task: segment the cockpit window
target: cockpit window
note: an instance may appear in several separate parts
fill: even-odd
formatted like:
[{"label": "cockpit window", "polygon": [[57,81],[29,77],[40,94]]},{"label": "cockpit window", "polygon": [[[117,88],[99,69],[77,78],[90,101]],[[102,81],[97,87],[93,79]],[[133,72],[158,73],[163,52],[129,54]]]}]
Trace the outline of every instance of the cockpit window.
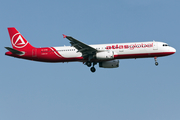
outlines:
[{"label": "cockpit window", "polygon": [[167,44],[163,44],[163,46],[170,46]]}]

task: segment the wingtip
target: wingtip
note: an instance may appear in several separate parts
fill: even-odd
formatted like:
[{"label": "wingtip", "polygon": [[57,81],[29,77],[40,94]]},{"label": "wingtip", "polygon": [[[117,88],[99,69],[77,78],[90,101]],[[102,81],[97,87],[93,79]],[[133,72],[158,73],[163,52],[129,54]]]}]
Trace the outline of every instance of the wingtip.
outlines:
[{"label": "wingtip", "polygon": [[63,38],[66,38],[67,36],[63,34]]}]

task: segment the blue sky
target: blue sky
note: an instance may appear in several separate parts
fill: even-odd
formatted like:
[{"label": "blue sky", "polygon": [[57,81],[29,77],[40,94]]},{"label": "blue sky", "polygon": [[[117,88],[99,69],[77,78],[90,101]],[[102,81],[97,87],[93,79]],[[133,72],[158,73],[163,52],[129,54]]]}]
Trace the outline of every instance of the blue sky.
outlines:
[{"label": "blue sky", "polygon": [[[0,48],[1,63],[0,74],[0,120],[51,120],[49,119],[58,120],[86,120],[117,120],[121,119],[126,120],[180,120],[180,78],[179,74],[180,62],[179,50],[180,38],[179,30],[180,26],[180,2],[177,0],[116,0],[112,1],[96,0],[87,1],[79,0],[74,1],[70,0],[55,0],[51,1],[43,0],[33,0],[29,1],[15,0],[7,0],[0,3],[0,26],[0,37],[1,41]],[[165,57],[158,58],[159,66],[155,67],[153,58],[120,60],[120,67],[113,69],[104,69],[96,66],[97,70],[95,73],[91,73],[88,67],[79,62],[69,63],[45,63],[23,60],[6,56],[3,54],[7,51],[4,47],[8,46],[11,47],[9,36],[7,31],[7,27],[16,27],[27,40],[35,47],[42,47],[70,45],[68,40],[63,38],[62,34],[70,35],[79,40],[87,44],[115,43],[148,41],[153,40],[165,42],[176,48],[177,52],[173,55]]]}]

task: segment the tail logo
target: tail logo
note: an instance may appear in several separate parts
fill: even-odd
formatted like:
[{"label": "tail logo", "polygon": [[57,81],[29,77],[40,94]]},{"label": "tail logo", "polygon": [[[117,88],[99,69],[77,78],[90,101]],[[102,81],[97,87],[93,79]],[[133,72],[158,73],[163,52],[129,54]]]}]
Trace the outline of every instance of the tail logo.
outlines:
[{"label": "tail logo", "polygon": [[20,33],[16,33],[12,38],[12,42],[13,46],[17,48],[21,48],[25,47],[28,43],[22,36]]}]

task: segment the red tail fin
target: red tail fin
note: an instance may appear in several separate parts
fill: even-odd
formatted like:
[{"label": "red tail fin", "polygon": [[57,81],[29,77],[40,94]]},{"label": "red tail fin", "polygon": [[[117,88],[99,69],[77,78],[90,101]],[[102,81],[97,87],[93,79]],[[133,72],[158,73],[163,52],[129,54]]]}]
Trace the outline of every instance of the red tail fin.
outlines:
[{"label": "red tail fin", "polygon": [[34,48],[33,46],[29,44],[27,40],[15,29],[17,28],[12,27],[10,28],[8,28],[8,30],[11,41],[13,49],[15,49],[21,51],[26,51],[26,50]]}]

